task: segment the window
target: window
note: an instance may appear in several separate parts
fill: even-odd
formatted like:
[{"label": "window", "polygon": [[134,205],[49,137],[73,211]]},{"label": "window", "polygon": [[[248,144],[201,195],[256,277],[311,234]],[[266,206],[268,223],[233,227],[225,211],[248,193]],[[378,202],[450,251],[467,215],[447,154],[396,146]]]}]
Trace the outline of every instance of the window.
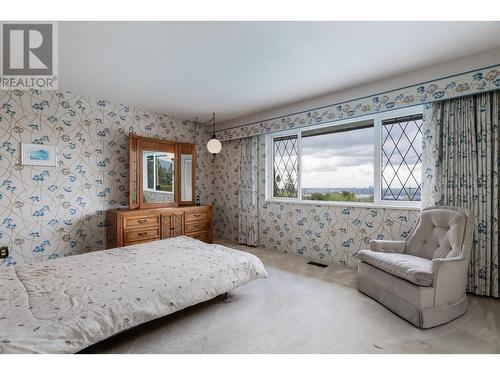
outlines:
[{"label": "window", "polygon": [[167,193],[173,193],[173,162],[174,154],[161,152],[145,152],[144,157],[144,182],[148,190]]},{"label": "window", "polygon": [[382,155],[381,184],[381,190],[382,200],[403,201],[420,201],[421,191],[421,175],[422,133],[421,129],[423,120],[421,114],[400,118],[388,119],[382,121],[382,143],[381,147]]},{"label": "window", "polygon": [[268,135],[267,142],[267,165],[268,183],[266,189],[266,198],[312,201],[348,202],[355,204],[419,205],[421,196],[422,107],[406,110],[399,110],[352,120],[294,130]]},{"label": "window", "polygon": [[318,131],[302,131],[302,188],[302,199],[309,200],[367,202],[373,202],[374,151],[373,146],[374,133],[373,120],[369,122],[347,126],[334,126]]},{"label": "window", "polygon": [[291,136],[277,137],[273,139],[273,196],[283,198],[298,198],[298,154],[297,145],[298,138],[296,134]]}]

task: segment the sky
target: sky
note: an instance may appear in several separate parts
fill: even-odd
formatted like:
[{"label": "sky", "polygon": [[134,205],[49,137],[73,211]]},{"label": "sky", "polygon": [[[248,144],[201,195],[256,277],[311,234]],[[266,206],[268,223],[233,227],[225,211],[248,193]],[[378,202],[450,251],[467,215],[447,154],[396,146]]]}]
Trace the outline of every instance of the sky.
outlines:
[{"label": "sky", "polygon": [[[373,144],[375,128],[366,128],[350,131],[302,138],[302,188],[363,188],[374,185],[374,148]],[[417,161],[413,149],[405,158],[411,169]],[[392,129],[391,134],[396,142],[402,134],[397,125]],[[398,175],[404,181],[409,174],[405,166],[398,171]],[[400,164],[401,158],[398,153],[391,155],[391,162],[396,165]],[[384,172],[386,179],[390,181],[394,175],[393,169],[389,167]],[[385,148],[389,154],[394,149],[393,142],[389,138]],[[409,142],[404,136],[399,143],[402,149],[407,149]],[[408,132],[408,127],[407,134],[411,141],[416,133],[416,128]],[[413,172],[420,176],[421,170],[418,166]],[[400,183],[394,180],[391,186],[401,187]],[[422,141],[418,137],[417,143]],[[409,186],[415,186],[414,182]],[[384,137],[388,134],[384,132]],[[387,158],[382,160],[386,162]]]}]

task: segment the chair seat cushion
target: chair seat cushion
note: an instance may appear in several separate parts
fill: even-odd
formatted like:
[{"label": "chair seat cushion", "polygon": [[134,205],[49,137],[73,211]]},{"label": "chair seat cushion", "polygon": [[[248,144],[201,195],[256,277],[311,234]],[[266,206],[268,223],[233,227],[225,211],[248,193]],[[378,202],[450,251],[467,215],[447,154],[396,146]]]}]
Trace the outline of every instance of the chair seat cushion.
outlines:
[{"label": "chair seat cushion", "polygon": [[431,271],[431,260],[406,254],[396,253],[387,253],[368,250],[361,250],[359,253],[360,260],[386,272],[420,286],[430,286],[433,281],[433,274]]}]

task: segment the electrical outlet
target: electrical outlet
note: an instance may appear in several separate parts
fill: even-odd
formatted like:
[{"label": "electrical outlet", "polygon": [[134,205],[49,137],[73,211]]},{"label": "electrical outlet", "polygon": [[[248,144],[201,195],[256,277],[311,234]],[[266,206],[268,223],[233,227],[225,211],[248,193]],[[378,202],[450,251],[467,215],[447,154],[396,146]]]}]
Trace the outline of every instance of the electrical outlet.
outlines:
[{"label": "electrical outlet", "polygon": [[0,259],[3,259],[8,257],[9,255],[9,250],[8,246],[0,246]]}]

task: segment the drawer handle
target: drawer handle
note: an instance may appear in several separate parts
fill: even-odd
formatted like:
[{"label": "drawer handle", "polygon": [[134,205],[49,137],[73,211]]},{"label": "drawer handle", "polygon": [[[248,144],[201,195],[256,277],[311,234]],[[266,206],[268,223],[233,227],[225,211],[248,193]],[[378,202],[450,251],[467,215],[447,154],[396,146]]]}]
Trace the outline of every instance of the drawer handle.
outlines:
[{"label": "drawer handle", "polygon": [[140,237],[147,235],[148,232],[141,232],[137,234],[139,235],[137,236],[142,236]]},{"label": "drawer handle", "polygon": [[195,217],[199,217],[202,215],[200,214],[194,214]]},{"label": "drawer handle", "polygon": [[142,224],[147,222],[147,219],[140,219],[136,221],[140,224]]}]

